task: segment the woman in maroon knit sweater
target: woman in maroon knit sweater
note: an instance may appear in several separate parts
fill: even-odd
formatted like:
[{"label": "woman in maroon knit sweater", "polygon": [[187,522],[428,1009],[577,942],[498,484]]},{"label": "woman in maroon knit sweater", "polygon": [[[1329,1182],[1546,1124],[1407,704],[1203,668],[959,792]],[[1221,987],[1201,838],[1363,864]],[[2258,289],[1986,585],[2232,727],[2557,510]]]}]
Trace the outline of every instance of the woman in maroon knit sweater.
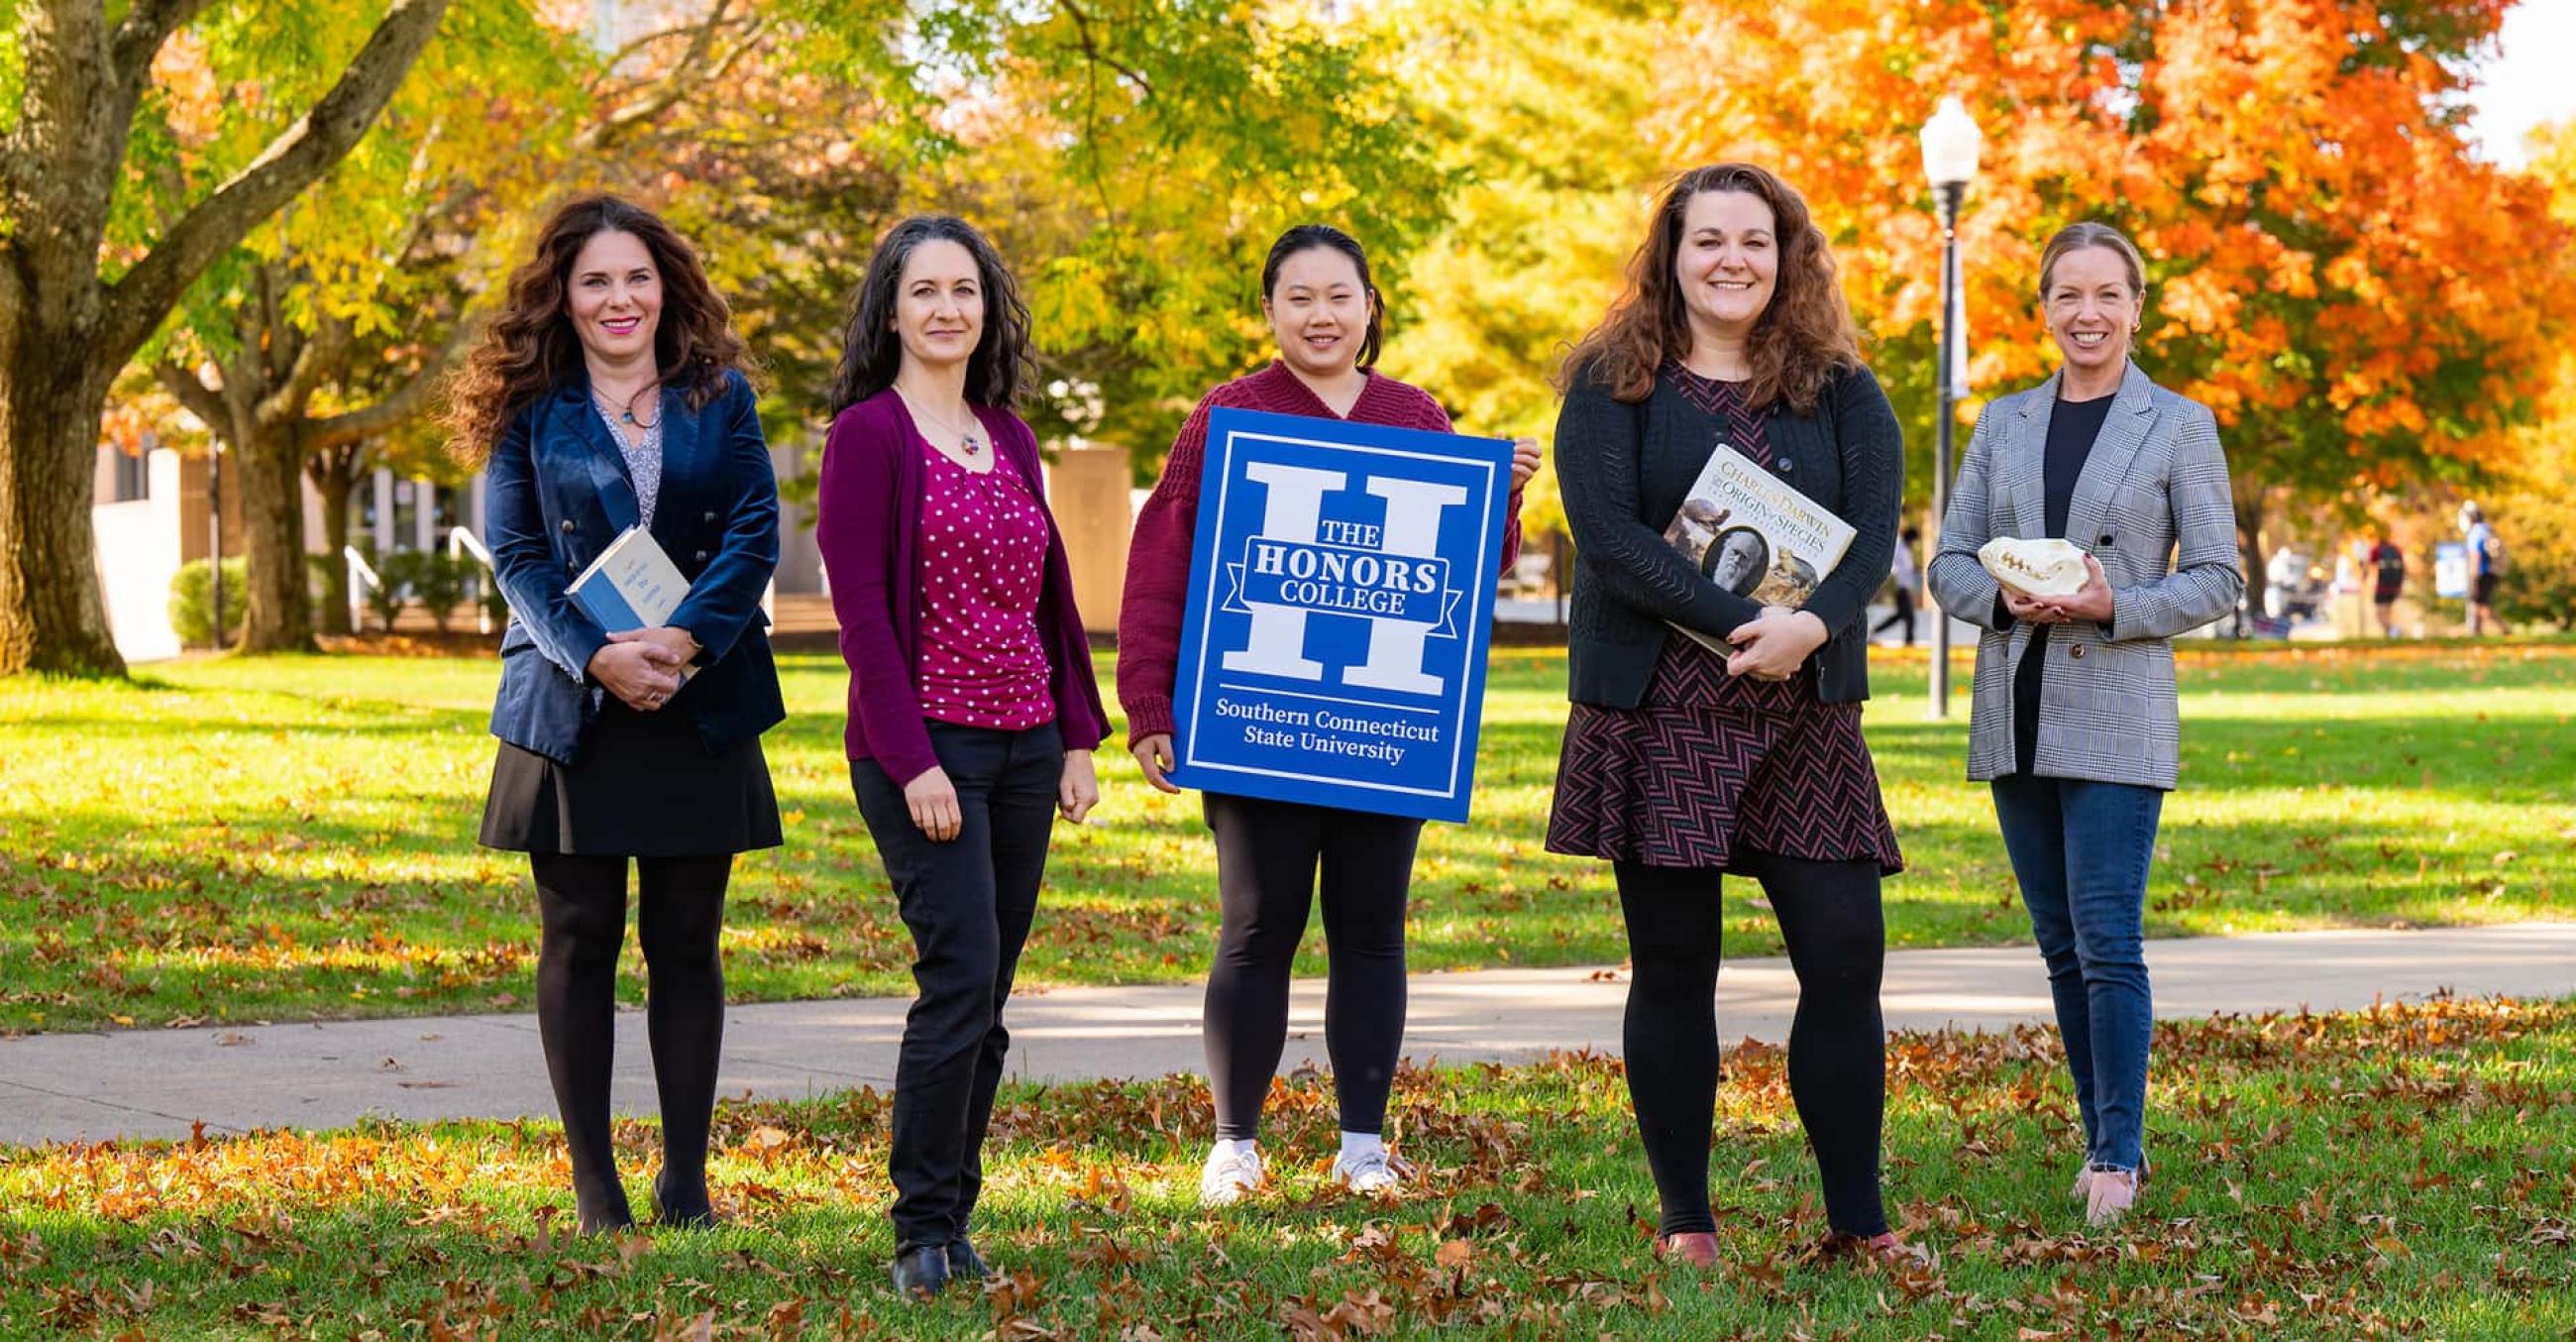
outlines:
[{"label": "woman in maroon knit sweater", "polygon": [[[1216,1109],[1216,1142],[1202,1172],[1201,1201],[1225,1205],[1264,1182],[1256,1143],[1261,1107],[1284,1047],[1292,962],[1322,873],[1321,904],[1331,953],[1325,1030],[1339,1098],[1342,1142],[1333,1177],[1356,1192],[1391,1193],[1398,1176],[1380,1135],[1405,1016],[1404,916],[1421,820],[1208,792],[1203,810],[1216,842],[1222,928],[1206,991],[1204,1033]],[[1326,225],[1290,229],[1272,246],[1262,275],[1263,307],[1281,354],[1269,367],[1210,390],[1186,422],[1134,530],[1121,611],[1117,684],[1133,751],[1151,785],[1170,793],[1175,680],[1209,416],[1213,408],[1230,407],[1442,432],[1452,431],[1446,412],[1425,392],[1374,372],[1384,312],[1361,247],[1345,233]],[[1502,568],[1508,572],[1518,554],[1521,489],[1540,461],[1534,439],[1517,443]]]},{"label": "woman in maroon knit sweater", "polygon": [[820,481],[817,530],[851,678],[846,743],[856,797],[916,944],[917,1000],[908,1015],[896,1068],[890,1160],[896,1233],[895,1284],[905,1294],[937,1294],[951,1279],[986,1275],[967,1230],[981,1187],[980,1152],[1009,1040],[1001,1018],[1035,910],[1055,814],[1078,824],[1098,798],[1090,752],[1107,732],[1060,535],[1045,502],[1035,438],[1010,407],[1024,374],[1030,320],[1007,269],[981,234],[952,216],[921,216],[896,225],[871,259],[846,333]]}]

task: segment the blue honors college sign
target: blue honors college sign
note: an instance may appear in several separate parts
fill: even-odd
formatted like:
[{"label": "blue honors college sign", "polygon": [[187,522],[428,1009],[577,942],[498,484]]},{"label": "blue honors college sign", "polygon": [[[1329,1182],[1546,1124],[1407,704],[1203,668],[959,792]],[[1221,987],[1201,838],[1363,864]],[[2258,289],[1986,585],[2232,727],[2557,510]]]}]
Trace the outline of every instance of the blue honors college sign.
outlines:
[{"label": "blue honors college sign", "polygon": [[1211,413],[1175,699],[1175,782],[1202,790],[1452,821],[1468,818],[1496,575],[1506,523],[1511,447],[1503,441],[1221,408]]}]

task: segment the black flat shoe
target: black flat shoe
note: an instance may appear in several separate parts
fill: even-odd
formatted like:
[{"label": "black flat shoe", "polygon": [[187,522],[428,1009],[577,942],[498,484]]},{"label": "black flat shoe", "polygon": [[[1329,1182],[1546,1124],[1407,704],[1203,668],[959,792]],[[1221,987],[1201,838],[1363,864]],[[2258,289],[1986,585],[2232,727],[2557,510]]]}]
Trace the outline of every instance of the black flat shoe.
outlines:
[{"label": "black flat shoe", "polygon": [[950,1275],[947,1245],[915,1245],[898,1251],[891,1268],[892,1281],[898,1294],[908,1298],[926,1298],[937,1295],[945,1289]]},{"label": "black flat shoe", "polygon": [[584,1199],[576,1192],[576,1222],[578,1233],[585,1235],[613,1233],[633,1228],[634,1218],[622,1188],[596,1199]]},{"label": "black flat shoe", "polygon": [[990,1268],[967,1239],[961,1235],[947,1246],[946,1259],[949,1278],[960,1281],[979,1280],[990,1275]]},{"label": "black flat shoe", "polygon": [[675,1201],[666,1196],[665,1187],[667,1171],[656,1176],[651,1189],[652,1200],[658,1223],[672,1229],[693,1230],[712,1229],[722,1224],[724,1219],[714,1211],[708,1199],[702,1182],[693,1198]]}]

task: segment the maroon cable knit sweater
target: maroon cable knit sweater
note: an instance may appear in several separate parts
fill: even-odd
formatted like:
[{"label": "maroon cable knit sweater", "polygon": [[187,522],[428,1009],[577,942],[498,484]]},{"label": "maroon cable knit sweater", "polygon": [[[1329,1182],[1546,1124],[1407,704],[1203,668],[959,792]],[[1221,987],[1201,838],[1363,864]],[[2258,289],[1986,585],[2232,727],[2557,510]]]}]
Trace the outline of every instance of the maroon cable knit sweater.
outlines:
[{"label": "maroon cable knit sweater", "polygon": [[[1283,363],[1274,361],[1269,367],[1211,390],[1198,404],[1178,434],[1157,485],[1138,516],[1131,541],[1119,619],[1117,695],[1127,717],[1129,742],[1174,731],[1173,694],[1195,537],[1209,413],[1219,406],[1447,433],[1454,431],[1446,413],[1425,391],[1373,372],[1347,417],[1337,415]],[[1510,496],[1500,572],[1509,573],[1519,555],[1522,494],[1516,487]]]}]

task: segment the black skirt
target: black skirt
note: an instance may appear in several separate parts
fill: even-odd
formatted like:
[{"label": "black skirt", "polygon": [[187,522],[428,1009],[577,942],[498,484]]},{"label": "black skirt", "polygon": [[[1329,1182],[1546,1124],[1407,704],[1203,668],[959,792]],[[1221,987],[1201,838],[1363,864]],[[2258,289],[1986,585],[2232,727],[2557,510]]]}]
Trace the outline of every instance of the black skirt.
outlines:
[{"label": "black skirt", "polygon": [[577,756],[578,764],[568,767],[503,741],[499,747],[478,842],[503,850],[603,856],[660,857],[729,854],[781,845],[781,823],[764,754],[756,737],[718,756],[707,753],[685,711],[636,712],[612,696],[606,699]]}]

